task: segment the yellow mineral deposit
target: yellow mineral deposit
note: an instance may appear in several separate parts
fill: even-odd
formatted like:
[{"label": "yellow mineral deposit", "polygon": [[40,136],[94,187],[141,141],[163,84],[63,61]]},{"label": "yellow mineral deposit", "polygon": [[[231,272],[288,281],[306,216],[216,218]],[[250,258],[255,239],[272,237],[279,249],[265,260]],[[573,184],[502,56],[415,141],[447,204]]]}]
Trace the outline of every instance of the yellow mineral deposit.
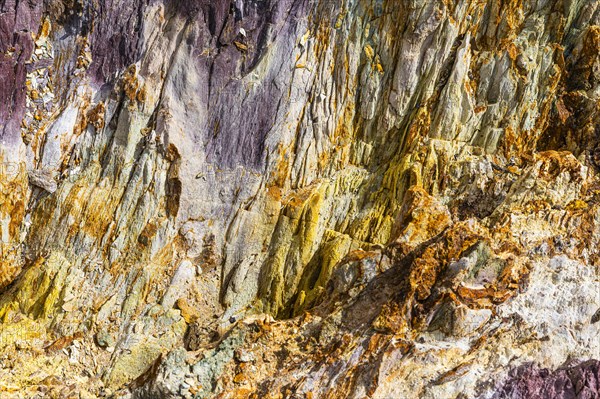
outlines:
[{"label": "yellow mineral deposit", "polygon": [[0,325],[0,398],[407,398],[599,398],[600,240],[600,1],[395,0],[127,1],[63,1],[7,2],[0,13]]}]

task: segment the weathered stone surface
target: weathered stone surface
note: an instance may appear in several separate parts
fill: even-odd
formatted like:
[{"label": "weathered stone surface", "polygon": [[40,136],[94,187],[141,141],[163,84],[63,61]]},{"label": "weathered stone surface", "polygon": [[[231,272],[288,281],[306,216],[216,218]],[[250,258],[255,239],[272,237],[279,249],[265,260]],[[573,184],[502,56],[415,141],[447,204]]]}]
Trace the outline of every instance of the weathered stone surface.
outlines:
[{"label": "weathered stone surface", "polygon": [[189,0],[0,0],[0,347],[0,388],[2,397],[209,397],[404,398],[597,397],[600,315],[600,179],[600,2],[596,0],[451,0]]},{"label": "weathered stone surface", "polygon": [[562,367],[552,372],[546,369],[540,369],[530,365],[523,365],[509,373],[509,379],[503,388],[495,397],[500,398],[592,398],[600,396],[600,366],[598,361],[591,360],[566,367]]}]

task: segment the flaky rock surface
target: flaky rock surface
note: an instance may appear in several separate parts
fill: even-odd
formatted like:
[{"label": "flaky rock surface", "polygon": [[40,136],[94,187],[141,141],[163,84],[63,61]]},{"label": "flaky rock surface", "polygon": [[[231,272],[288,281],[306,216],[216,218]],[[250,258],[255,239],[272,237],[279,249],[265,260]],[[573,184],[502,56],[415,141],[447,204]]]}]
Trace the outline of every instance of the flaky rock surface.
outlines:
[{"label": "flaky rock surface", "polygon": [[0,397],[27,398],[600,398],[600,0],[0,0]]}]

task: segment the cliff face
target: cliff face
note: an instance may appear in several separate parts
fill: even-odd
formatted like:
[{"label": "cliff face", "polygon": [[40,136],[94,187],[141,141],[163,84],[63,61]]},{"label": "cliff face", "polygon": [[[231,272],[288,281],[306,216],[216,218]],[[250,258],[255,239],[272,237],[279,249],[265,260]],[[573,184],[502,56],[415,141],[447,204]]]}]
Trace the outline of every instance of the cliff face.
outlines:
[{"label": "cliff face", "polygon": [[600,2],[596,0],[0,0],[0,319],[0,388],[6,397],[261,398],[592,398],[600,396]]}]

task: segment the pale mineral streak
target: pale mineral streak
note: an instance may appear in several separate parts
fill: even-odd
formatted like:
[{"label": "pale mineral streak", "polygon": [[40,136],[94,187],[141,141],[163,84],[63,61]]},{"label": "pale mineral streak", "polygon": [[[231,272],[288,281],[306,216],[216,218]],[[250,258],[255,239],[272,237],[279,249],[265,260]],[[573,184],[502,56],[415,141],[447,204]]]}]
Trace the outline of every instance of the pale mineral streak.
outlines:
[{"label": "pale mineral streak", "polygon": [[0,398],[400,398],[600,398],[600,0],[0,0]]}]

